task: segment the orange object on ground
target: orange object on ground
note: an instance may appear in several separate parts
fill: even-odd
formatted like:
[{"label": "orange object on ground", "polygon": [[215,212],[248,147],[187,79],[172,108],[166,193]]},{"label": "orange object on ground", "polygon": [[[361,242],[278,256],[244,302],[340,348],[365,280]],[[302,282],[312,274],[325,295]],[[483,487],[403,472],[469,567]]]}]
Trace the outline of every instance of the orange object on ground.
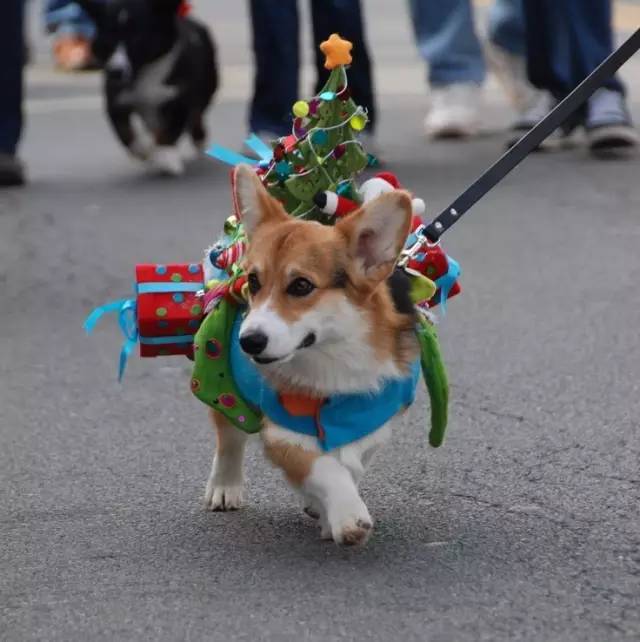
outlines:
[{"label": "orange object on ground", "polygon": [[88,69],[93,66],[93,56],[91,46],[91,41],[83,37],[75,35],[63,35],[56,38],[53,44],[53,55],[56,65],[61,69],[68,71],[78,71]]}]

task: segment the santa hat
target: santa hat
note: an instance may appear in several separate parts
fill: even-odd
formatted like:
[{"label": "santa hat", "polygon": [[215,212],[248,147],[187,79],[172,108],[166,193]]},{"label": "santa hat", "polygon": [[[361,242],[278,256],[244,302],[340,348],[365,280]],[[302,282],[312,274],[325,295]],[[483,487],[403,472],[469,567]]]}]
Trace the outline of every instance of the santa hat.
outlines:
[{"label": "santa hat", "polygon": [[315,204],[322,212],[339,217],[344,216],[349,213],[356,210],[359,206],[357,202],[331,191],[321,191],[316,194],[313,199]]},{"label": "santa hat", "polygon": [[[313,199],[316,206],[325,213],[341,217],[355,210],[360,206],[357,202],[331,191],[321,191],[316,194]],[[359,191],[365,204],[381,194],[390,192],[402,188],[396,176],[390,172],[380,172],[360,185]],[[425,202],[419,198],[412,198],[412,215],[419,217],[425,212]]]},{"label": "santa hat", "polygon": [[[380,194],[403,188],[394,173],[388,172],[380,172],[371,179],[364,182],[360,189],[364,202],[366,202],[376,197]],[[420,216],[425,213],[426,208],[424,200],[420,198],[412,198],[412,212],[414,216]]]}]

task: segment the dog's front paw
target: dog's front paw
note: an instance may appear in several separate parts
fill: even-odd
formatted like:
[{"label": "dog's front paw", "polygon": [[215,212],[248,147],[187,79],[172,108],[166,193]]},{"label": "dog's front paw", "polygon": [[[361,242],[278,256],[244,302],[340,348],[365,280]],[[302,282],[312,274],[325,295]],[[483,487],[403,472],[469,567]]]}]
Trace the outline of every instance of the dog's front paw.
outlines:
[{"label": "dog's front paw", "polygon": [[146,141],[138,139],[134,139],[131,143],[128,148],[129,153],[135,158],[142,161],[147,161],[153,155],[154,147],[153,142]]},{"label": "dog's front paw", "polygon": [[207,510],[216,511],[224,511],[237,510],[242,506],[244,493],[244,489],[242,485],[216,485],[210,482],[208,482],[205,494],[205,506]]},{"label": "dog's front paw", "polygon": [[167,146],[156,147],[150,159],[151,164],[162,174],[173,176],[181,176],[184,172],[184,162],[177,147]]},{"label": "dog's front paw", "polygon": [[371,521],[366,519],[360,518],[343,525],[337,529],[332,530],[333,539],[337,544],[345,546],[361,546],[365,544],[371,535],[373,525]]},{"label": "dog's front paw", "polygon": [[340,507],[335,507],[328,512],[328,522],[330,526],[332,537],[337,544],[345,546],[360,546],[365,544],[370,537],[373,527],[373,521],[364,502],[359,499],[359,505],[344,505]]}]

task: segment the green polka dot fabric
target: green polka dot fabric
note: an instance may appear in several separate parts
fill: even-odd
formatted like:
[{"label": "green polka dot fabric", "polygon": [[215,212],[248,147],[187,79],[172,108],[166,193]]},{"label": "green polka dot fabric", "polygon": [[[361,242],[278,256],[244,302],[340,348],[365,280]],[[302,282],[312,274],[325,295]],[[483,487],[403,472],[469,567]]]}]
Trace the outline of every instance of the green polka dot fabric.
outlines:
[{"label": "green polka dot fabric", "polygon": [[421,364],[423,376],[430,397],[431,417],[431,425],[429,433],[429,442],[432,447],[437,448],[443,443],[448,419],[448,409],[449,387],[447,373],[441,353],[436,329],[432,323],[427,320],[420,314],[417,332],[421,353]]},{"label": "green polka dot fabric", "polygon": [[239,307],[223,299],[205,318],[194,338],[194,366],[190,389],[198,399],[221,413],[236,427],[248,433],[254,433],[260,431],[262,415],[249,406],[241,396],[233,380],[230,362],[229,344],[234,323]]}]

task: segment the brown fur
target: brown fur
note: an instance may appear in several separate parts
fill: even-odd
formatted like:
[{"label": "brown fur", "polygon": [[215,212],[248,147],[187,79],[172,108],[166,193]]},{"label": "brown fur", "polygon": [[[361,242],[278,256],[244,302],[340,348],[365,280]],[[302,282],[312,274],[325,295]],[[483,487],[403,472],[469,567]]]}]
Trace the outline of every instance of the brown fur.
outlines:
[{"label": "brown fur", "polygon": [[[251,311],[245,320],[247,332],[269,332],[259,326],[273,322],[276,351],[264,375],[287,403],[315,408],[316,421],[322,401],[340,386],[371,389],[389,372],[397,373],[388,362],[393,361],[400,372],[406,373],[418,354],[413,307],[400,274],[390,279],[409,231],[411,216],[411,199],[407,193],[399,190],[380,196],[332,226],[292,219],[286,213],[281,204],[269,196],[252,168],[241,166],[235,172],[234,202],[245,226],[249,248],[243,265],[249,277]],[[351,452],[351,465],[315,449],[313,443],[297,439],[267,422],[262,434],[266,456],[283,471],[290,484],[301,489],[312,509],[316,501],[322,536],[347,546],[363,545],[371,534],[372,518],[356,489],[363,467],[387,435],[363,442]],[[211,414],[216,426],[218,446],[206,492],[207,505],[213,510],[235,510],[242,502],[242,456],[246,437],[215,411]],[[304,350],[324,340],[328,344],[317,353],[299,357],[300,371],[295,371],[296,361],[283,361],[296,350]],[[312,288],[290,287],[300,277],[312,283]],[[363,361],[352,365],[348,360],[363,350]],[[333,333],[342,343],[329,344]]]},{"label": "brown fur", "polygon": [[299,446],[291,444],[281,440],[271,439],[266,433],[264,437],[265,453],[272,463],[283,470],[289,482],[295,486],[301,486],[304,481],[310,473],[313,463],[320,455],[316,453],[306,450]]},{"label": "brown fur", "polygon": [[[413,316],[397,313],[385,282],[394,267],[395,261],[363,271],[354,261],[357,239],[360,210],[332,226],[326,226],[313,222],[296,220],[289,217],[280,204],[264,192],[260,198],[262,215],[259,223],[252,235],[244,266],[247,272],[255,272],[262,287],[251,299],[252,304],[259,305],[270,297],[272,306],[285,321],[294,322],[326,297],[346,295],[354,305],[362,309],[370,324],[369,340],[381,360],[392,359],[402,372],[407,372],[410,364],[417,357],[418,345],[415,337]],[[409,231],[411,199],[405,192],[397,191],[381,197],[400,204],[406,213],[407,225],[401,228],[396,243],[399,252]],[[315,284],[316,289],[307,297],[295,298],[286,294],[286,287],[295,277],[305,277]]]}]

